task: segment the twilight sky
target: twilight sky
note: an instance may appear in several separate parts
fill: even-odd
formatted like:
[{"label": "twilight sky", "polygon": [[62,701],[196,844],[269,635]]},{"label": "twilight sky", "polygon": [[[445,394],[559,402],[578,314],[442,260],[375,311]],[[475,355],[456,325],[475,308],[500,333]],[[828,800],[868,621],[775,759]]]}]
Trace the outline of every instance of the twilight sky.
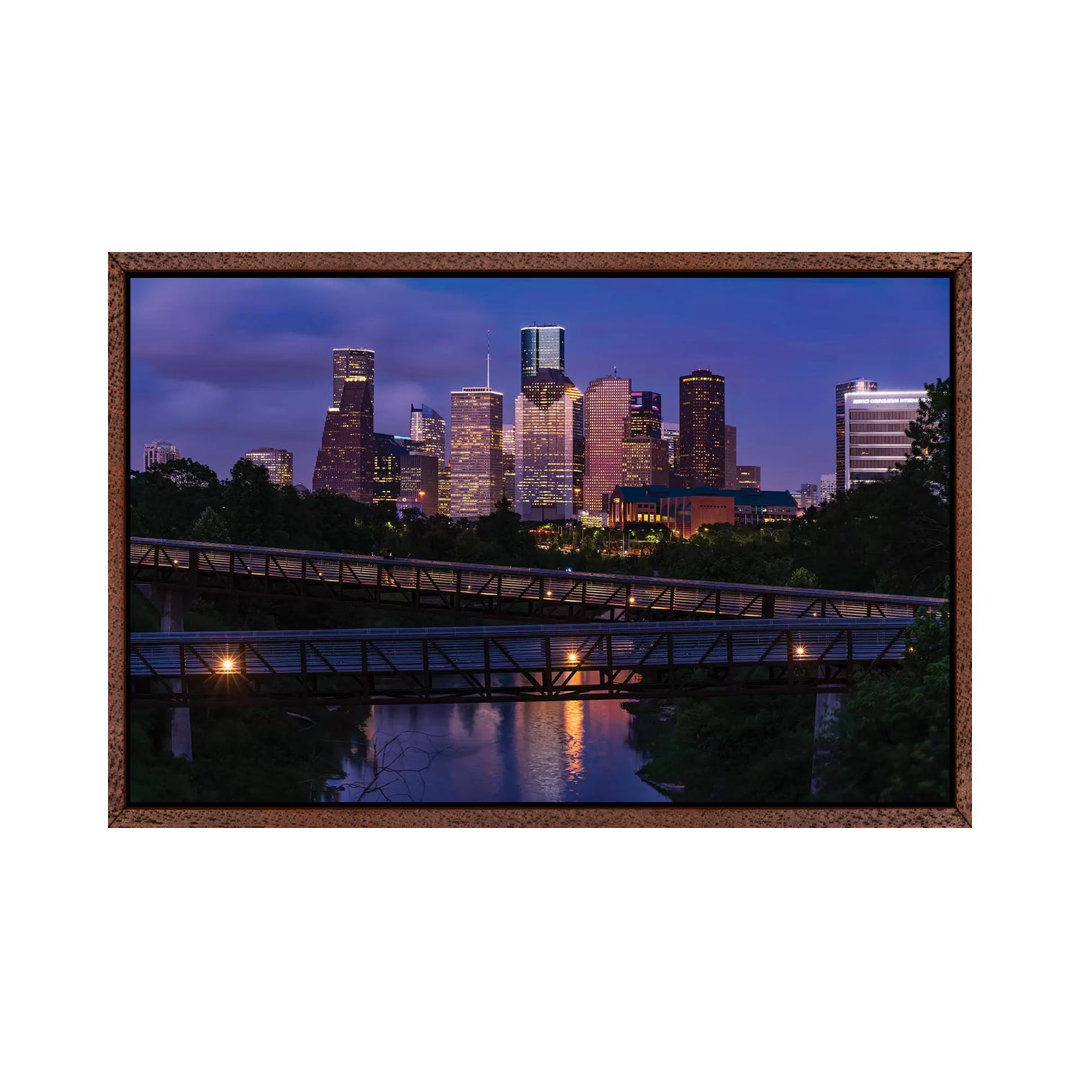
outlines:
[{"label": "twilight sky", "polygon": [[737,426],[738,463],[762,465],[762,487],[794,490],[834,469],[834,384],[858,377],[876,379],[881,389],[915,389],[949,373],[948,282],[946,278],[134,278],[131,282],[131,468],[143,469],[142,446],[157,439],[174,442],[182,454],[210,465],[223,479],[243,452],[262,445],[289,449],[294,453],[294,482],[309,486],[332,388],[332,348],[342,346],[374,348],[376,360],[375,430],[408,435],[410,404],[428,403],[449,420],[450,390],[485,382],[486,329],[492,329],[492,386],[504,393],[505,421],[512,422],[513,400],[520,388],[520,327],[533,322],[554,322],[566,327],[566,373],[580,389],[616,368],[636,389],[660,391],[665,421],[678,422],[678,377],[700,366],[725,376],[727,423]]}]

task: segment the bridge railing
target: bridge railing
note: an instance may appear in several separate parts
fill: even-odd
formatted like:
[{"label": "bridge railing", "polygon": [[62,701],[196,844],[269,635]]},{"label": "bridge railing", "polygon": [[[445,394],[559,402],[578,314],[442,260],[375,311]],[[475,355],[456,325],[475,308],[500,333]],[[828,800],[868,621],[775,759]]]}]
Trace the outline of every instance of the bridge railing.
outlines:
[{"label": "bridge railing", "polygon": [[578,616],[589,611],[610,619],[699,617],[788,618],[910,617],[921,609],[935,609],[944,602],[939,598],[675,579],[364,556],[337,553],[141,538],[129,540],[129,573],[132,580],[213,589],[262,592],[268,595],[351,600],[556,618]]}]

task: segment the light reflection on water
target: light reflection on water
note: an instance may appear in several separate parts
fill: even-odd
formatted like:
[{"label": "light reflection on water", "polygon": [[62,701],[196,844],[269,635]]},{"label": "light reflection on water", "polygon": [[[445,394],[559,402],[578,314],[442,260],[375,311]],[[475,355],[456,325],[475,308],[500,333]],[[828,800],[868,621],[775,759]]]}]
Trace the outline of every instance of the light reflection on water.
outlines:
[{"label": "light reflection on water", "polygon": [[[328,798],[343,801],[396,801],[494,803],[537,802],[662,803],[670,800],[635,775],[646,759],[628,740],[630,716],[616,700],[374,706],[366,727],[371,745],[363,756],[356,744],[343,754],[344,779],[330,782]],[[373,777],[372,760],[378,761],[380,773]]]}]

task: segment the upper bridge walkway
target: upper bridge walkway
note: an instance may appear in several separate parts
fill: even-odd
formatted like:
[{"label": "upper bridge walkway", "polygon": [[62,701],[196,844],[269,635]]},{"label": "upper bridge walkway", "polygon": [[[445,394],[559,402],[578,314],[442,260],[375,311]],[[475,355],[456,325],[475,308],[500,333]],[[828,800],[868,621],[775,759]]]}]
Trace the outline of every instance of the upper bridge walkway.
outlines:
[{"label": "upper bridge walkway", "polygon": [[718,618],[793,619],[811,618],[911,618],[921,609],[935,610],[944,603],[940,598],[662,578],[578,571],[484,565],[134,537],[129,542],[129,579],[134,582],[186,588],[254,593],[267,596],[407,605],[415,608],[517,618],[634,621],[645,619]]}]

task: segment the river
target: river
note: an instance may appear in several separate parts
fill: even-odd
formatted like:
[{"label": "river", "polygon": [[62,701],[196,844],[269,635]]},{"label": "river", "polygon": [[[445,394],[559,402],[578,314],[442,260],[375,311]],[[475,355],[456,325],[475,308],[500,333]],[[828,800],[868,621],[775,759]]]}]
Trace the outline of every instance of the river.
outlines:
[{"label": "river", "polygon": [[[593,700],[442,705],[375,705],[366,725],[368,744],[365,754],[358,741],[345,750],[342,767],[346,778],[329,782],[323,798],[334,802],[516,803],[664,803],[670,800],[635,774],[647,758],[630,741],[630,715],[615,700]],[[373,761],[378,763],[379,773],[374,776]]]}]

